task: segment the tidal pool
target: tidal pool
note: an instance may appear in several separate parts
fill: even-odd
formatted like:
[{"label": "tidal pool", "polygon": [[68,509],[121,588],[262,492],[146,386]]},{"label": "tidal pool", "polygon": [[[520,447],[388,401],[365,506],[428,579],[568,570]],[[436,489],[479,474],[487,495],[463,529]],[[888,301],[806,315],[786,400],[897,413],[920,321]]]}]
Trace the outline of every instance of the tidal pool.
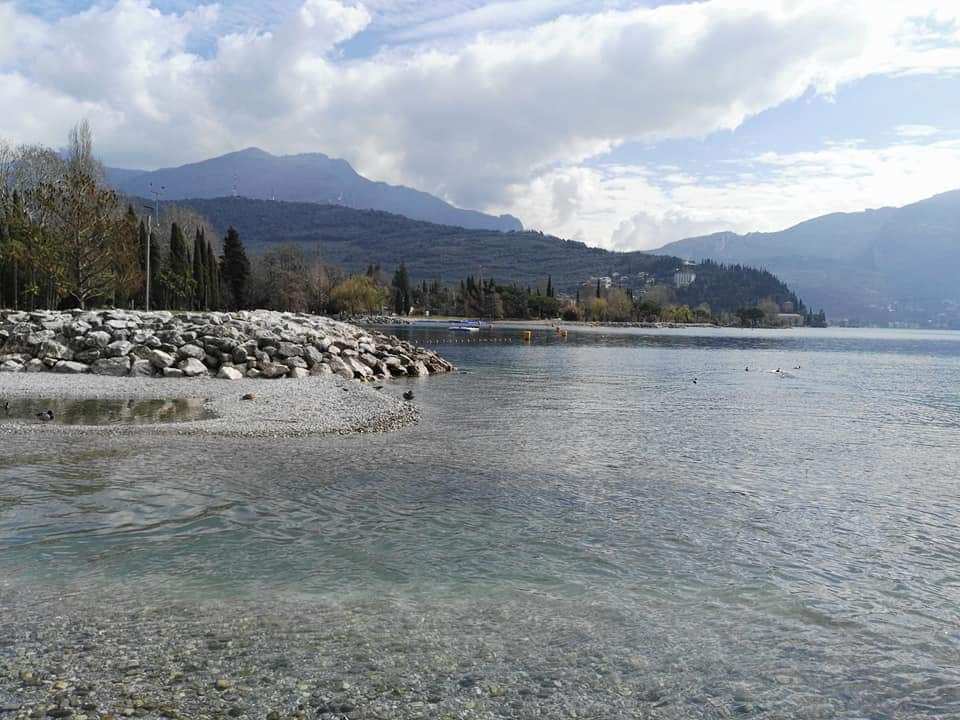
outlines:
[{"label": "tidal pool", "polygon": [[[150,399],[70,399],[18,398],[0,402],[0,422],[28,422],[91,426],[108,425],[143,425],[192,421],[215,418],[216,414],[205,406],[205,398]],[[46,412],[52,413],[52,420],[39,417]]]}]

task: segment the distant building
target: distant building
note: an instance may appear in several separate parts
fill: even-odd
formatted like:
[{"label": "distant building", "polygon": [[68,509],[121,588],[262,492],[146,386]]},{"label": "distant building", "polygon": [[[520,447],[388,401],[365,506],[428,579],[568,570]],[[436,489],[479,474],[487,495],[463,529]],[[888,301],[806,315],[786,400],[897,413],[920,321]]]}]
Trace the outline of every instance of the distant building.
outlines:
[{"label": "distant building", "polygon": [[795,313],[778,313],[777,318],[780,325],[793,327],[804,326],[804,318],[802,315]]},{"label": "distant building", "polygon": [[677,268],[674,274],[674,284],[677,289],[688,287],[696,280],[695,266],[691,263],[684,263],[683,266]]}]

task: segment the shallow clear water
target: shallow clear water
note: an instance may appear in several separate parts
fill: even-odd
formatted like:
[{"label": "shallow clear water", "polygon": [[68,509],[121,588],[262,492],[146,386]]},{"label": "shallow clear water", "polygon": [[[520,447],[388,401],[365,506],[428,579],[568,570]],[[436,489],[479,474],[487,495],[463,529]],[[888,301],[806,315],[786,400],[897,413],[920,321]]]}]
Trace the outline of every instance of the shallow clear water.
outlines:
[{"label": "shallow clear water", "polygon": [[0,436],[0,575],[38,602],[66,587],[116,591],[148,591],[155,602],[198,596],[268,603],[284,598],[317,598],[362,606],[373,599],[429,608],[452,639],[463,625],[459,609],[445,626],[441,610],[468,602],[504,610],[495,627],[506,638],[566,621],[590,626],[593,640],[631,647],[687,701],[733,679],[769,708],[796,716],[826,702],[822,716],[939,716],[960,713],[960,334],[871,331],[787,331],[783,332],[584,330],[562,339],[545,330],[523,345],[517,331],[484,332],[478,337],[412,328],[397,331],[438,349],[465,372],[387,385],[385,393],[413,388],[424,415],[418,426],[383,436],[242,441],[222,438]]}]

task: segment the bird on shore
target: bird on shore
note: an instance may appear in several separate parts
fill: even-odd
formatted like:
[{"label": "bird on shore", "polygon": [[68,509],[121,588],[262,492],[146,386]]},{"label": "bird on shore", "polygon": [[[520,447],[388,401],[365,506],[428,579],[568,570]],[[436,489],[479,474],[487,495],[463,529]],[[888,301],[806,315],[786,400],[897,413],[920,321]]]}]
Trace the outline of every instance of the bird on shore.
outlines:
[{"label": "bird on shore", "polygon": [[407,401],[412,401],[414,398],[414,393],[412,390],[408,390],[403,393],[403,399]]},{"label": "bird on shore", "polygon": [[36,415],[41,421],[46,422],[52,421],[54,418],[54,413],[48,409],[41,412]]}]

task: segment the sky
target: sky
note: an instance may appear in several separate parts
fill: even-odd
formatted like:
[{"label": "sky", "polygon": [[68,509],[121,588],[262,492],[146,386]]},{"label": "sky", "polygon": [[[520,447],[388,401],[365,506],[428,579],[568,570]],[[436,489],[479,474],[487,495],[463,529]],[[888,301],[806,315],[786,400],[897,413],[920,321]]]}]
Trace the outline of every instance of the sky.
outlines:
[{"label": "sky", "polygon": [[62,146],[71,126],[84,117],[93,125],[97,152],[108,166],[149,169],[177,165],[252,146],[278,154],[320,152],[345,159],[368,178],[417,187],[460,206],[517,215],[526,226],[611,249],[651,249],[685,237],[723,230],[742,232],[778,230],[823,213],[905,204],[960,187],[960,2],[945,0],[705,0],[698,2],[643,2],[623,0],[232,0],[211,4],[184,0],[0,0],[0,140]]}]

